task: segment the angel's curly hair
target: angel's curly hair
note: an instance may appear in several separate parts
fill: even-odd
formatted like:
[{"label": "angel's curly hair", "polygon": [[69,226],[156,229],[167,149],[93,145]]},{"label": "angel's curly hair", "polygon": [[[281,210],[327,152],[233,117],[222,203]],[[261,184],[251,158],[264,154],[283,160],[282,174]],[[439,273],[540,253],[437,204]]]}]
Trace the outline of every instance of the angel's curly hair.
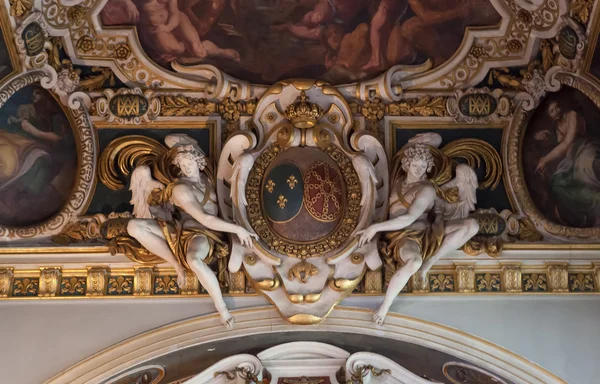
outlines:
[{"label": "angel's curly hair", "polygon": [[192,157],[196,162],[199,169],[204,169],[207,165],[207,160],[205,155],[199,149],[192,145],[180,145],[182,146],[177,146],[174,154],[172,159],[172,164],[176,166],[181,169],[180,163],[182,158],[186,156]]},{"label": "angel's curly hair", "polygon": [[405,149],[401,162],[403,171],[407,172],[411,162],[415,160],[424,160],[427,164],[427,174],[431,171],[434,165],[434,158],[429,147],[423,144],[414,144]]}]

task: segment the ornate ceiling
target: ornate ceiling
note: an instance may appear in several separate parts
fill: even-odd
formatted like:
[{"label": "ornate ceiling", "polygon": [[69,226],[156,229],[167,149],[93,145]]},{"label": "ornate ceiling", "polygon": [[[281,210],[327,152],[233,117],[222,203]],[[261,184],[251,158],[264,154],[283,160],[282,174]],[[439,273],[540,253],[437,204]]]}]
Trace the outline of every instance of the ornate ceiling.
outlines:
[{"label": "ornate ceiling", "polygon": [[[409,1],[301,0],[133,0],[10,0],[1,6],[0,110],[0,297],[13,300],[25,297],[66,297],[211,295],[225,324],[233,325],[221,296],[260,292],[272,301],[286,320],[301,324],[321,322],[334,306],[350,294],[421,293],[585,293],[600,292],[600,177],[597,121],[600,116],[599,12],[592,0],[413,0]],[[406,214],[419,193],[406,189],[411,155],[425,160],[425,184],[433,186],[430,204],[417,215],[425,227],[398,228],[396,216]],[[199,166],[186,173],[186,155]],[[384,305],[374,320],[382,322],[387,310]],[[188,216],[201,226],[189,227]]]}]

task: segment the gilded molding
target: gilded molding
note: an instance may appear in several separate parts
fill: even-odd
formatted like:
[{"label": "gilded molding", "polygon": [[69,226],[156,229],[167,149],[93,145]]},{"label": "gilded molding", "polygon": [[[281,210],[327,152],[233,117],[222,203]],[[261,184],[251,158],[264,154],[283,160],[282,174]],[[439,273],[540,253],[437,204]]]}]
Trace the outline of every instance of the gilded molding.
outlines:
[{"label": "gilded molding", "polygon": [[183,287],[179,287],[180,293],[184,295],[192,295],[198,293],[200,288],[200,284],[198,279],[195,274],[191,271],[186,270],[185,281],[185,283]]},{"label": "gilded molding", "polygon": [[502,291],[505,292],[512,293],[521,292],[522,288],[521,267],[518,265],[503,265],[502,268]]},{"label": "gilded molding", "polygon": [[[38,269],[16,270],[9,268],[0,268],[0,299],[17,300],[23,297],[32,298],[57,298],[66,299],[111,297],[122,299],[149,296],[156,297],[178,295],[185,295],[189,297],[206,297],[207,293],[201,290],[199,284],[191,281],[191,273],[185,287],[180,290],[175,280],[175,270],[168,268],[157,268],[142,266],[112,270],[102,267],[88,267],[87,270],[62,268],[56,266]],[[562,264],[536,265],[497,264],[483,268],[474,265],[458,264],[453,268],[433,269],[424,283],[415,282],[415,276],[411,277],[410,286],[401,294],[491,294],[514,293],[530,294],[549,293],[566,293],[570,295],[600,294],[600,264],[586,266]],[[381,269],[377,271],[366,271],[362,284],[358,284],[353,295],[382,295],[383,274]],[[255,294],[242,288],[242,281],[232,274],[229,279],[230,287],[223,292],[243,296]],[[261,289],[269,290],[278,289],[281,283],[278,278],[274,280],[265,280]],[[552,290],[550,284],[552,273],[560,275],[562,290]],[[337,284],[354,284],[358,281],[337,281]],[[52,279],[49,283],[44,282],[45,275]],[[304,301],[315,298],[305,294]],[[54,292],[54,281],[59,285]],[[335,286],[336,282],[332,280],[329,282]],[[554,272],[550,272],[550,268],[556,268]]]},{"label": "gilded molding", "polygon": [[241,294],[245,293],[246,289],[246,278],[244,273],[241,269],[240,271],[234,273],[230,273],[229,293]]},{"label": "gilded molding", "polygon": [[423,280],[420,278],[419,274],[414,274],[410,279],[410,288],[412,292],[417,293],[423,293],[430,292],[429,276],[427,276],[427,279]]},{"label": "gilded molding", "polygon": [[152,288],[153,272],[153,268],[147,267],[136,267],[134,273],[134,287],[133,292],[134,296],[148,296],[152,294]]},{"label": "gilded molding", "polygon": [[38,295],[40,297],[53,297],[58,295],[60,290],[61,284],[61,268],[43,268],[40,272],[39,288]]},{"label": "gilded molding", "polygon": [[548,264],[548,287],[550,292],[560,293],[565,292],[569,292],[569,279],[567,265],[563,264],[558,265]]},{"label": "gilded molding", "polygon": [[0,268],[0,298],[5,298],[10,296],[11,294],[13,282],[14,273],[12,268]]},{"label": "gilded molding", "polygon": [[380,269],[376,271],[367,270],[365,274],[364,283],[364,292],[367,294],[383,294],[383,274],[381,269]]},{"label": "gilded molding", "polygon": [[107,276],[108,272],[106,268],[100,267],[92,267],[88,269],[87,280],[87,287],[86,296],[101,296],[106,295],[107,291]]},{"label": "gilded molding", "polygon": [[462,293],[472,293],[476,291],[476,282],[474,265],[457,265],[455,270],[456,276],[456,291]]}]

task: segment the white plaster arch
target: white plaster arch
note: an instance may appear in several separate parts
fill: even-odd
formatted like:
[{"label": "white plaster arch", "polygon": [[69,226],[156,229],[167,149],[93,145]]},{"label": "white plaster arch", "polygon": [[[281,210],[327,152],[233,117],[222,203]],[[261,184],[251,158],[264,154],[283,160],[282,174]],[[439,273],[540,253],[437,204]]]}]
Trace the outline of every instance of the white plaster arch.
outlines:
[{"label": "white plaster arch", "polygon": [[235,311],[236,321],[235,327],[229,330],[222,327],[217,314],[202,316],[168,325],[139,335],[108,348],[84,360],[47,381],[46,384],[89,384],[100,383],[138,364],[178,350],[209,342],[251,335],[279,332],[342,332],[376,336],[410,343],[441,351],[474,364],[517,383],[530,384],[567,384],[567,382],[535,364],[505,349],[480,338],[448,327],[412,317],[395,314],[389,314],[383,326],[376,326],[372,321],[372,312],[366,309],[339,307],[333,310],[326,320],[319,324],[308,326],[292,325],[281,319],[274,307],[264,307]]}]

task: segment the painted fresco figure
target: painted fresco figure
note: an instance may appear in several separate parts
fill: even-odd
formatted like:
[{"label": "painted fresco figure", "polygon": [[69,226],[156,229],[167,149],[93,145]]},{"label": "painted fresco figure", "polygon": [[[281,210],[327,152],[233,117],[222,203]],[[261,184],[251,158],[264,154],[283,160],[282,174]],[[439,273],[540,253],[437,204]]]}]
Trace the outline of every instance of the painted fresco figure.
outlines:
[{"label": "painted fresco figure", "polygon": [[7,225],[16,226],[28,225],[47,218],[59,210],[71,192],[74,177],[76,162],[69,124],[61,109],[51,97],[39,89],[34,89],[31,95],[31,102],[18,105],[14,114],[5,119],[6,124],[0,132],[0,222]]},{"label": "painted fresco figure", "polygon": [[257,238],[256,234],[250,233],[242,227],[219,218],[215,191],[208,176],[203,172],[207,164],[204,154],[194,139],[182,134],[172,134],[165,137],[165,142],[170,149],[168,157],[180,171],[180,177],[165,186],[152,178],[149,167],[143,165],[135,168],[131,180],[132,202],[136,219],[129,221],[127,232],[149,251],[160,257],[175,268],[178,276],[177,282],[181,288],[185,285],[185,270],[191,270],[213,299],[223,324],[229,327],[233,326],[234,319],[230,314],[223,299],[218,279],[209,266],[214,256],[224,260],[228,253],[227,247],[218,232],[234,233],[245,247],[252,248],[252,238]]},{"label": "painted fresco figure", "polygon": [[[600,143],[586,136],[587,127],[585,118],[574,110],[566,110],[556,99],[549,103],[547,112],[549,116],[555,123],[555,132],[544,130],[537,132],[534,137],[535,140],[548,142],[555,135],[557,144],[545,155],[539,159],[535,172],[543,177],[550,178],[550,191],[555,200],[563,207],[560,211],[567,211],[570,216],[588,218],[591,214],[595,219],[595,226],[600,225]],[[549,165],[558,163],[552,174],[548,174]],[[560,213],[557,208],[555,214],[560,218]]]},{"label": "painted fresco figure", "polygon": [[383,303],[373,316],[375,323],[382,324],[393,301],[408,282],[412,274],[417,274],[416,278],[422,282],[426,280],[427,273],[440,258],[459,248],[478,232],[479,226],[476,220],[468,217],[469,212],[475,209],[477,181],[477,177],[473,169],[464,164],[456,165],[456,177],[440,187],[426,176],[434,168],[434,158],[430,147],[437,148],[441,143],[441,137],[433,132],[415,136],[396,156],[391,191],[389,220],[373,224],[366,229],[357,233],[360,247],[373,240],[378,232],[386,232],[387,250],[395,263],[399,266],[391,279]]}]

